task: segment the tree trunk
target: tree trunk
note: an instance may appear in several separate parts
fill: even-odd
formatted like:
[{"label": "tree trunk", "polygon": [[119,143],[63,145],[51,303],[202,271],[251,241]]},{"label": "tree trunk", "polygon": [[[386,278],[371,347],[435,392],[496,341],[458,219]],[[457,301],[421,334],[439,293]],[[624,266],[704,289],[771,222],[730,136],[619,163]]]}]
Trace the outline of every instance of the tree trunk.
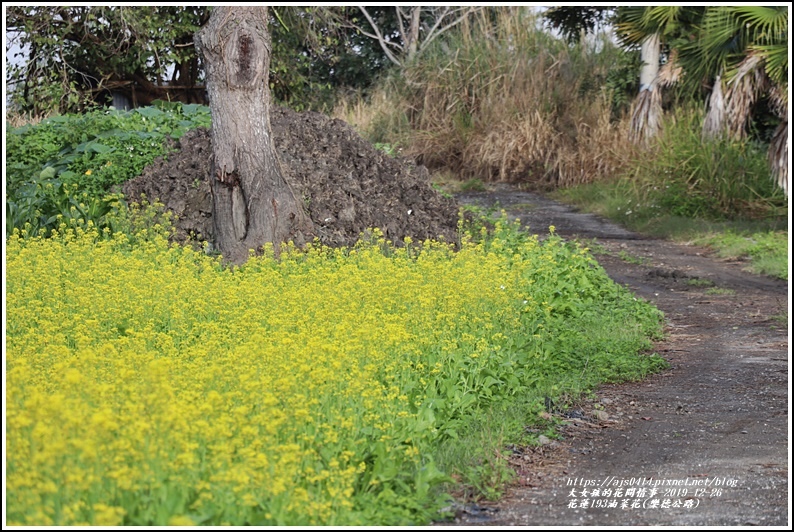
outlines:
[{"label": "tree trunk", "polygon": [[662,109],[660,88],[657,79],[659,71],[659,60],[661,47],[659,34],[651,34],[642,42],[641,55],[643,64],[640,76],[640,91],[633,105],[629,134],[630,141],[637,143],[644,143],[657,134],[661,126]]},{"label": "tree trunk", "polygon": [[405,44],[407,52],[406,57],[406,61],[410,63],[417,54],[420,36],[419,33],[420,28],[421,6],[412,7],[410,24],[407,37],[407,42]]},{"label": "tree trunk", "polygon": [[266,7],[219,7],[214,8],[206,26],[196,33],[195,42],[206,68],[206,83],[212,117],[211,137],[214,153],[211,183],[216,244],[225,261],[240,264],[248,258],[249,250],[260,250],[265,243],[272,243],[277,254],[281,243],[291,239],[301,246],[311,231],[311,222],[296,198],[290,185],[284,178],[272,142],[269,108],[270,104],[269,69],[271,45]]},{"label": "tree trunk", "polygon": [[646,37],[641,46],[641,59],[643,64],[641,68],[640,79],[640,91],[646,90],[650,90],[655,81],[659,71],[659,60],[661,51],[660,34],[652,34]]}]

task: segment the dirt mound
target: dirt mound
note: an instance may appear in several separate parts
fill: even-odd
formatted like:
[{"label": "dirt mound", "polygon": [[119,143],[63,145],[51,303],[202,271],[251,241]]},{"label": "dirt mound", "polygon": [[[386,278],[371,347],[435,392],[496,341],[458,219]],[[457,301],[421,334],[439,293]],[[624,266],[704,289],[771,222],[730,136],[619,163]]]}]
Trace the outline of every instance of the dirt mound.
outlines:
[{"label": "dirt mound", "polygon": [[[380,228],[389,240],[399,243],[408,235],[415,240],[441,237],[450,243],[455,240],[459,208],[454,200],[443,196],[431,187],[427,169],[404,158],[393,158],[377,150],[345,122],[314,112],[301,113],[275,106],[271,110],[271,123],[275,147],[281,161],[285,178],[290,182],[296,195],[302,200],[313,222],[315,234],[324,245],[349,246],[357,241],[361,232],[374,227]],[[186,133],[175,147],[179,150],[156,160],[143,171],[142,175],[125,183],[122,191],[129,200],[136,200],[144,193],[148,199],[158,199],[179,217],[176,223],[177,239],[184,242],[191,233],[212,242],[213,236],[209,182],[213,154],[208,130],[202,128]]]}]

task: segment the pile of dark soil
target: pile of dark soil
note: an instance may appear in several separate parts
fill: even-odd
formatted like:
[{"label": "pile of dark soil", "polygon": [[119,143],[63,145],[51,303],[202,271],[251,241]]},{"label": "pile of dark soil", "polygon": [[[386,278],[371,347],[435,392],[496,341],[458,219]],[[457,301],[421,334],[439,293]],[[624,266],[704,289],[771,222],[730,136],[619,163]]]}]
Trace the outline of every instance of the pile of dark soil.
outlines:
[{"label": "pile of dark soil", "polygon": [[[455,200],[443,196],[431,187],[427,169],[404,158],[393,158],[376,149],[345,122],[314,112],[301,113],[275,106],[270,110],[274,144],[282,165],[284,176],[291,184],[295,193],[303,202],[314,225],[314,233],[324,245],[351,246],[358,240],[361,233],[370,228],[380,228],[388,239],[399,244],[407,235],[416,241],[442,238],[449,242],[455,242],[459,208]],[[213,154],[209,131],[203,128],[187,132],[174,147],[178,150],[156,160],[143,171],[142,175],[125,183],[123,191],[128,201],[138,201],[143,193],[149,201],[157,199],[176,215],[177,240],[186,241],[192,233],[197,239],[213,240],[211,195],[209,185]]]}]

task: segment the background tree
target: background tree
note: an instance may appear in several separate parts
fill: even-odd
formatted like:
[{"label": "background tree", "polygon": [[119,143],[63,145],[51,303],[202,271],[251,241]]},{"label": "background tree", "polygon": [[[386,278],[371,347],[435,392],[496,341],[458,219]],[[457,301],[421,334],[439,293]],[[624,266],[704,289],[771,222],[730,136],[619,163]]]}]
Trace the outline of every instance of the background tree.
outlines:
[{"label": "background tree", "polygon": [[269,67],[271,46],[266,7],[215,7],[206,26],[195,35],[195,42],[206,67],[207,85],[213,122],[211,133],[214,156],[211,184],[216,242],[225,260],[240,264],[246,260],[251,249],[259,249],[266,243],[272,243],[277,253],[280,243],[293,239],[300,244],[311,230],[311,222],[282,174],[279,162],[273,147],[269,111],[270,104]]},{"label": "background tree", "polygon": [[[93,105],[110,105],[113,92],[124,97],[134,107],[147,105],[157,99],[205,104],[204,72],[193,42],[193,34],[208,20],[212,8],[203,6],[141,6],[127,7],[11,6],[6,13],[7,33],[10,37],[7,48],[7,80],[16,108],[25,113],[41,115],[82,111]],[[330,109],[338,92],[344,88],[367,89],[390,63],[378,43],[342,23],[355,8],[282,6],[269,11],[273,50],[270,77],[271,88],[274,99],[295,109]],[[393,8],[368,8],[380,20],[382,14],[393,14]]]},{"label": "background tree", "polygon": [[[277,8],[271,8],[271,33],[273,44],[273,58],[271,62],[271,86],[275,100],[297,110],[312,109],[330,112],[338,95],[348,90],[365,91],[392,65],[377,42],[363,35],[346,23],[351,13],[360,14],[354,7],[314,7],[282,6]],[[379,19],[394,12],[391,7],[372,7],[368,9]]]},{"label": "background tree", "polygon": [[612,6],[597,7],[593,6],[555,6],[544,12],[544,19],[546,26],[559,31],[570,44],[579,43],[583,36],[589,33],[594,33],[612,22],[615,15],[616,7]]},{"label": "background tree", "polygon": [[721,76],[725,77],[725,95],[723,105],[711,103],[709,116],[723,115],[713,119],[714,126],[710,128],[704,125],[704,135],[711,137],[724,133],[734,138],[744,138],[761,100],[765,98],[771,111],[778,117],[779,123],[770,140],[769,159],[774,179],[788,195],[788,10],[786,6],[738,6],[734,7],[709,7],[705,13],[700,39],[681,55],[693,65],[690,70],[696,75],[706,76],[718,72],[715,90],[722,90]]},{"label": "background tree", "polygon": [[437,38],[463,21],[470,15],[482,9],[478,7],[422,6],[395,6],[391,17],[386,10],[377,12],[364,6],[358,6],[361,17],[351,15],[347,22],[348,26],[357,30],[363,35],[376,41],[393,64],[400,66],[411,61]]},{"label": "background tree", "polygon": [[649,139],[658,132],[662,108],[661,88],[678,84],[678,92],[687,100],[698,100],[704,87],[710,87],[702,133],[704,139],[726,134],[733,138],[740,138],[746,135],[754,118],[769,111],[777,117],[777,127],[769,138],[762,132],[756,134],[770,142],[769,160],[775,181],[788,194],[788,8],[784,6],[635,6],[615,8],[567,6],[551,8],[544,15],[547,25],[558,30],[571,42],[577,42],[582,35],[604,24],[615,23],[617,36],[627,50],[641,46],[643,67],[640,76],[640,90],[633,106],[630,132],[632,141],[639,142]]},{"label": "background tree", "polygon": [[192,43],[194,32],[208,19],[208,9],[203,7],[164,6],[159,7],[45,6],[10,6],[6,13],[7,31],[12,37],[7,45],[18,47],[16,61],[7,62],[7,83],[13,88],[14,102],[22,111],[40,114],[81,110],[95,101],[109,103],[110,90],[126,92],[133,103],[145,105],[155,99],[180,99],[184,101],[198,101],[203,99],[203,87],[197,88],[201,74]]},{"label": "background tree", "polygon": [[[734,138],[745,136],[753,114],[758,112],[757,105],[761,97],[767,97],[780,122],[770,144],[770,160],[775,180],[787,192],[787,135],[788,11],[786,7],[745,6],[739,7],[698,7],[659,6],[622,8],[618,12],[618,33],[625,45],[647,43],[649,39],[659,37],[664,45],[667,62],[667,78],[658,74],[652,84],[681,82],[682,90],[696,96],[702,86],[711,86],[707,114],[703,124],[703,136],[709,138],[725,133]],[[661,113],[660,97],[644,111],[641,105],[650,98],[641,94],[631,120],[636,139],[653,136],[655,129],[645,116]],[[679,75],[669,76],[670,71],[678,71]]]},{"label": "background tree", "polygon": [[[660,129],[662,112],[662,89],[677,82],[681,73],[672,51],[676,49],[679,42],[692,37],[692,29],[702,15],[703,8],[674,6],[655,6],[645,7],[634,6],[619,8],[616,13],[616,32],[621,43],[626,47],[641,46],[643,67],[640,73],[640,91],[634,102],[630,126],[630,140],[637,142],[644,142],[656,135]],[[666,68],[661,68],[663,62]]]}]

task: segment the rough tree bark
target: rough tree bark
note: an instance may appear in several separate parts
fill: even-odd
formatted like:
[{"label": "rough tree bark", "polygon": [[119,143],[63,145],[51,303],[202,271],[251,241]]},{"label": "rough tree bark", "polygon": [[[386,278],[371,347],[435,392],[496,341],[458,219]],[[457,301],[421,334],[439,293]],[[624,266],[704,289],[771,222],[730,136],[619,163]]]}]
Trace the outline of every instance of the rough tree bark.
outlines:
[{"label": "rough tree bark", "polygon": [[214,8],[208,22],[195,36],[195,43],[206,68],[206,81],[212,118],[211,136],[214,154],[211,184],[216,245],[226,261],[236,264],[245,262],[251,249],[258,250],[266,243],[272,243],[277,254],[282,242],[293,240],[300,246],[312,230],[311,222],[288,182],[284,179],[278,158],[273,148],[269,109],[270,105],[269,68],[271,45],[266,7],[232,7],[220,6]]}]

